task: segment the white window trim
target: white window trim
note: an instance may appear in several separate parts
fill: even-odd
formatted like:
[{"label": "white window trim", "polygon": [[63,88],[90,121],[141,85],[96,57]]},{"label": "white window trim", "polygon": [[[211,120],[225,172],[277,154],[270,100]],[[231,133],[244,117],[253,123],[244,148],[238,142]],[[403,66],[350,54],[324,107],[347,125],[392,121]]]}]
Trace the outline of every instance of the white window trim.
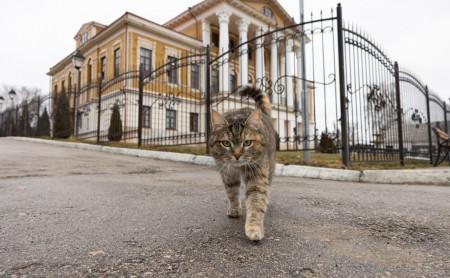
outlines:
[{"label": "white window trim", "polygon": [[140,51],[141,47],[148,49],[152,51],[152,64],[151,66],[152,70],[155,70],[156,50],[156,42],[153,42],[142,38],[138,38],[137,47],[137,60],[136,64],[138,65],[138,70],[140,67]]},{"label": "white window trim", "polygon": [[118,41],[114,42],[113,47],[113,49],[116,49],[117,47],[121,47],[122,43],[122,40],[116,40]]}]

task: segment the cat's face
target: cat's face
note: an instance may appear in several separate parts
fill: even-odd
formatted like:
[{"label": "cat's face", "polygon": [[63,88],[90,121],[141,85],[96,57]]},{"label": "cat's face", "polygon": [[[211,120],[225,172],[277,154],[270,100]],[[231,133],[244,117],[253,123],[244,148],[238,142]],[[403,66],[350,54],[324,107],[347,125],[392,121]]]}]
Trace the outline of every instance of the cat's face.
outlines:
[{"label": "cat's face", "polygon": [[239,167],[251,164],[251,163],[260,159],[264,152],[265,139],[264,138],[260,131],[261,125],[261,110],[257,110],[246,118],[242,117],[230,118],[226,119],[216,111],[212,111],[212,116],[213,130],[211,138],[211,154],[220,165],[229,165],[235,167]]}]

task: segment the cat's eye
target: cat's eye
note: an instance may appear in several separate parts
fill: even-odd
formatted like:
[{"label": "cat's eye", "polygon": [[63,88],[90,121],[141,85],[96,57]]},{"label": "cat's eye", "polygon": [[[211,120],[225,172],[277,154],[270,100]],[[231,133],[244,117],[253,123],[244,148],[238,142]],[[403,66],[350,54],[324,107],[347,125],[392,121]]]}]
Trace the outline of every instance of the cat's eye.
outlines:
[{"label": "cat's eye", "polygon": [[227,140],[223,140],[225,141],[222,141],[222,145],[226,147],[230,147],[231,146],[231,142]]},{"label": "cat's eye", "polygon": [[243,142],[243,146],[248,146],[252,145],[252,140],[246,140]]}]

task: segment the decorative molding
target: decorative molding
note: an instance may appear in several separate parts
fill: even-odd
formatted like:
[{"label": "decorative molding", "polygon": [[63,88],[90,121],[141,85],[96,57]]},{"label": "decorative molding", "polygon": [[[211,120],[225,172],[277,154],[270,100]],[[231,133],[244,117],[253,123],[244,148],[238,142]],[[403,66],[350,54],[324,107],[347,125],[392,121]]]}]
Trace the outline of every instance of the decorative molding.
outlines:
[{"label": "decorative molding", "polygon": [[250,21],[250,20],[244,18],[239,20],[236,23],[236,24],[238,27],[239,33],[243,33],[243,32],[247,33],[248,32],[248,28],[251,22]]},{"label": "decorative molding", "polygon": [[215,14],[218,16],[219,22],[220,24],[224,23],[225,24],[229,24],[229,20],[231,15],[232,15],[232,12],[224,8],[223,8],[215,12]]},{"label": "decorative molding", "polygon": [[118,41],[114,42],[113,47],[114,48],[118,47],[117,46],[122,44],[122,40],[116,40]]},{"label": "decorative molding", "polygon": [[151,60],[152,58],[152,63],[151,67],[153,71],[155,69],[156,55],[156,47],[157,43],[143,38],[138,38],[137,41],[137,59],[136,64],[140,69],[140,51],[141,47],[148,49],[152,51],[152,55]]}]

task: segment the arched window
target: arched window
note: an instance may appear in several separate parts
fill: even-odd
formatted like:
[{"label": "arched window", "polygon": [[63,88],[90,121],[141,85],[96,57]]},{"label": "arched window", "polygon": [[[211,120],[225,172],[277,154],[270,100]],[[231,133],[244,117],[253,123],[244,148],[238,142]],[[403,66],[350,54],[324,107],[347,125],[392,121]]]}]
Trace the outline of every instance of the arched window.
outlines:
[{"label": "arched window", "polygon": [[267,16],[275,20],[276,20],[275,16],[273,12],[269,7],[265,6],[261,9],[261,13],[262,13]]}]

